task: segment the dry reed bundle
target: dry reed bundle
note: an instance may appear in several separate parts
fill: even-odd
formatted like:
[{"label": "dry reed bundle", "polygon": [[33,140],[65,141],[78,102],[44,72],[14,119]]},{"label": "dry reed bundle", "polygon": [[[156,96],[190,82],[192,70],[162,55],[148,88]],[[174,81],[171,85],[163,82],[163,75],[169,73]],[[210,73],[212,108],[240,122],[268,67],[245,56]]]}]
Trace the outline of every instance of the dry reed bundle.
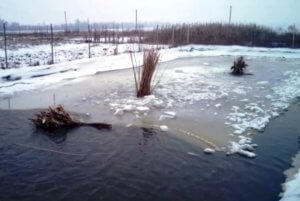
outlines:
[{"label": "dry reed bundle", "polygon": [[243,56],[241,56],[237,58],[234,62],[233,66],[231,67],[232,73],[232,74],[237,75],[243,75],[245,70],[248,65],[245,62]]},{"label": "dry reed bundle", "polygon": [[61,105],[60,105],[55,108],[50,107],[46,110],[39,113],[34,116],[36,117],[30,120],[35,124],[36,128],[40,128],[46,131],[52,131],[56,130],[60,128],[72,128],[80,126],[91,126],[98,129],[111,129],[112,126],[110,124],[100,123],[86,123],[74,120],[71,117],[64,109]]},{"label": "dry reed bundle", "polygon": [[157,50],[151,49],[149,50],[144,52],[143,59],[143,64],[141,67],[136,64],[136,59],[134,53],[131,52],[131,59],[134,77],[135,80],[136,94],[137,97],[143,97],[151,94],[154,89],[156,85],[157,84],[153,84],[153,79],[155,72],[156,71],[160,56]]}]

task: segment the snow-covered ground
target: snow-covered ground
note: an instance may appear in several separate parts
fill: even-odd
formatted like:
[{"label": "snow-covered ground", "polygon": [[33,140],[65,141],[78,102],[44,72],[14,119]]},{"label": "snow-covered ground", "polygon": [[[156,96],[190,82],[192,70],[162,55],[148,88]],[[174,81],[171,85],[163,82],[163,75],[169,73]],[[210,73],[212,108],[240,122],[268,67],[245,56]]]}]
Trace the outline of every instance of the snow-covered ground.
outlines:
[{"label": "snow-covered ground", "polygon": [[[296,173],[292,173],[289,177],[289,174],[287,180],[283,185],[284,191],[285,192],[281,195],[282,197],[280,201],[299,201],[300,199],[300,153],[299,153],[292,159],[294,160],[292,168],[286,171],[287,172],[294,172]],[[299,135],[299,139],[300,141],[300,137]]]},{"label": "snow-covered ground", "polygon": [[[118,55],[114,55],[114,50],[116,46],[112,44],[101,44],[91,48],[92,59],[88,59],[87,44],[73,43],[71,44],[60,44],[55,47],[55,64],[50,66],[46,65],[50,59],[50,49],[49,45],[41,45],[17,49],[8,52],[14,62],[16,61],[20,67],[3,70],[0,71],[0,96],[13,93],[18,91],[29,90],[44,87],[65,80],[75,79],[81,77],[94,74],[100,72],[127,68],[131,68],[131,60],[128,52],[140,49],[137,44],[124,44],[118,45]],[[161,50],[161,62],[173,60],[179,58],[203,56],[234,56],[243,55],[250,59],[253,57],[272,57],[284,59],[295,58],[299,58],[300,50],[281,48],[272,49],[268,48],[253,48],[237,46],[213,46],[190,45],[167,50],[167,46],[160,46]],[[142,60],[142,53],[135,53],[139,64]],[[145,45],[141,45],[141,49],[152,48],[157,46]],[[4,60],[4,52],[0,51],[0,59]],[[37,66],[27,67],[36,63],[37,61],[41,66]]]}]

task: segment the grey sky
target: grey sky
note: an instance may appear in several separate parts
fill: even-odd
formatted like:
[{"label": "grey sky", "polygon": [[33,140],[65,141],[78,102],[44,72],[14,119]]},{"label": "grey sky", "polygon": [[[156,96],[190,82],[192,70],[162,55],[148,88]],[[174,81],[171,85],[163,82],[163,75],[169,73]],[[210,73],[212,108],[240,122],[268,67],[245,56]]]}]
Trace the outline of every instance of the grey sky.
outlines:
[{"label": "grey sky", "polygon": [[78,18],[85,21],[88,17],[92,22],[99,21],[120,21],[125,22],[134,21],[134,11],[137,7],[139,11],[139,16],[140,20],[145,21],[174,22],[227,22],[229,13],[229,5],[233,5],[233,14],[232,16],[233,22],[254,23],[267,25],[275,27],[284,27],[295,23],[297,27],[300,27],[300,0],[146,0],[55,0],[0,0],[0,18],[10,21],[15,21],[27,24],[60,23],[64,23],[64,10],[67,11],[69,21],[73,21]]}]

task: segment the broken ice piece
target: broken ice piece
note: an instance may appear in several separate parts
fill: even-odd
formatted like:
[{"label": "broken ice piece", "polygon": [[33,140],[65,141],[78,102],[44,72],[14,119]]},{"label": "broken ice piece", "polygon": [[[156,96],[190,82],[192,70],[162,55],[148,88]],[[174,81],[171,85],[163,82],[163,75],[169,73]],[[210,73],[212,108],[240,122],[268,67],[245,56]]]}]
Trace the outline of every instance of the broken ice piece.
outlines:
[{"label": "broken ice piece", "polygon": [[117,109],[114,114],[116,116],[122,116],[124,113],[125,112],[121,109]]},{"label": "broken ice piece", "polygon": [[141,106],[135,108],[137,109],[137,110],[141,112],[148,112],[150,110],[149,107]]},{"label": "broken ice piece", "polygon": [[161,125],[160,127],[161,131],[165,131],[164,132],[168,131],[168,126],[164,125]]},{"label": "broken ice piece", "polygon": [[210,148],[207,148],[203,150],[205,152],[203,153],[210,154],[215,153],[215,150]]}]

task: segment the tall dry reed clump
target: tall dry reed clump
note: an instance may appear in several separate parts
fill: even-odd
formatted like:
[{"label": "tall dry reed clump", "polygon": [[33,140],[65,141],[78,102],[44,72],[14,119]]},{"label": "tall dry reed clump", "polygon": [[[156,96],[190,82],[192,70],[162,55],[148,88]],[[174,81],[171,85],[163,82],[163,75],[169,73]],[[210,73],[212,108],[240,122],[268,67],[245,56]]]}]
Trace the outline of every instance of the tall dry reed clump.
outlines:
[{"label": "tall dry reed clump", "polygon": [[143,60],[143,64],[142,66],[138,66],[136,62],[135,54],[133,53],[129,54],[131,55],[131,59],[134,77],[135,81],[136,95],[138,97],[143,97],[152,94],[153,90],[159,81],[158,79],[157,83],[152,83],[155,81],[153,81],[156,75],[158,62],[159,62],[160,55],[157,50],[152,49],[144,51]]}]

